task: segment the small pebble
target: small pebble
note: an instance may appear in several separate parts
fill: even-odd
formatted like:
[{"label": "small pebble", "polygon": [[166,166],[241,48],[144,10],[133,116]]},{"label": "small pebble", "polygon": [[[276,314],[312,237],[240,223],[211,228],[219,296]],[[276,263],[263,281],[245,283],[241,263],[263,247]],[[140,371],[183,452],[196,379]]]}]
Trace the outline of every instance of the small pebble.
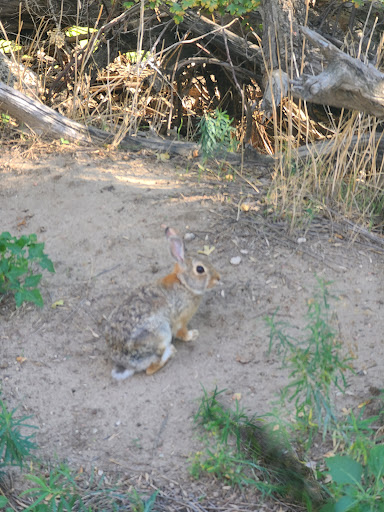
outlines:
[{"label": "small pebble", "polygon": [[195,234],[191,232],[186,232],[184,236],[184,240],[188,242],[189,241],[195,240],[196,236]]},{"label": "small pebble", "polygon": [[301,237],[297,239],[297,243],[300,244],[302,244],[306,242],[306,238],[305,237]]},{"label": "small pebble", "polygon": [[245,249],[242,249],[241,248],[240,253],[244,255],[248,254],[249,251]]},{"label": "small pebble", "polygon": [[230,263],[235,266],[240,264],[241,262],[241,257],[239,256],[235,256],[230,259]]}]

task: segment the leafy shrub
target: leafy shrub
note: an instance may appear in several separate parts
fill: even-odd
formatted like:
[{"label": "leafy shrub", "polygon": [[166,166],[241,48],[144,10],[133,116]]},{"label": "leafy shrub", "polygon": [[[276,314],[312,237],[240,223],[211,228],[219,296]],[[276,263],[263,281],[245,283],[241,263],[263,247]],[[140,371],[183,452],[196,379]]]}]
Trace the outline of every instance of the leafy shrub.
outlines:
[{"label": "leafy shrub", "polygon": [[220,152],[232,149],[233,142],[232,135],[235,130],[231,125],[233,120],[228,115],[225,111],[221,111],[220,109],[216,109],[213,114],[207,114],[201,119],[199,127],[200,133],[200,144],[204,160],[211,157],[215,157]]},{"label": "leafy shrub", "polygon": [[[211,13],[216,12],[222,16],[227,13],[231,14],[233,16],[241,16],[258,8],[260,4],[260,0],[181,0],[179,3],[172,0],[166,0],[162,2],[159,0],[151,0],[149,3],[149,8],[152,9],[163,3],[169,5],[170,11],[174,16],[174,21],[178,23],[182,22],[187,9],[195,8],[196,7],[202,10],[206,10]],[[123,6],[128,9],[140,0],[135,0],[133,1],[128,1],[123,3]]]},{"label": "leafy shrub", "polygon": [[50,272],[54,272],[54,267],[52,262],[44,252],[44,243],[38,243],[36,234],[24,235],[19,238],[11,236],[10,232],[3,232],[0,236],[0,296],[12,292],[15,298],[16,306],[20,307],[24,301],[30,301],[40,307],[43,307],[43,300],[40,292],[37,288],[43,275],[34,273],[34,268],[37,264],[41,269],[45,269]]}]

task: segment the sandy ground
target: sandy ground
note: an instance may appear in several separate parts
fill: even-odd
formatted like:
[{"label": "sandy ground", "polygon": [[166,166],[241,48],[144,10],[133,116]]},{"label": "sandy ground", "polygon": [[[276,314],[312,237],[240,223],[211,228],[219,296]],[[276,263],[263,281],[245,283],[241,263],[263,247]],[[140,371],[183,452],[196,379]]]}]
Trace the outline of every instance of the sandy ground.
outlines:
[{"label": "sandy ground", "polygon": [[[23,413],[33,415],[33,423],[39,427],[36,437],[40,455],[68,460],[70,465],[164,476],[169,479],[188,481],[188,457],[199,448],[193,419],[202,390],[225,389],[224,397],[229,405],[235,393],[241,395],[240,404],[251,414],[268,412],[276,393],[288,380],[275,355],[268,355],[268,330],[263,317],[279,309],[277,318],[302,327],[308,299],[312,298],[317,276],[332,281],[331,292],[340,299],[334,304],[336,323],[346,347],[356,353],[355,375],[348,375],[348,395],[341,405],[356,405],[369,395],[370,386],[382,388],[383,338],[383,254],[363,244],[353,244],[332,232],[312,230],[302,245],[267,229],[258,214],[243,212],[238,222],[236,209],[228,206],[232,188],[212,178],[199,179],[196,173],[187,172],[187,164],[182,162],[159,162],[152,156],[136,156],[82,151],[62,154],[41,154],[32,158],[5,151],[0,157],[0,196],[1,230],[17,235],[36,233],[55,266],[56,274],[44,273],[42,288],[45,304],[43,310],[28,304],[16,311],[4,303],[0,304],[0,374],[3,397],[11,407],[20,405]],[[177,354],[163,369],[152,376],[137,374],[129,380],[118,383],[111,378],[111,365],[99,321],[132,288],[166,274],[172,266],[162,227],[163,223],[197,236],[186,245],[189,251],[215,246],[211,259],[222,274],[222,282],[207,295],[190,326],[201,330],[199,339],[191,343],[176,342]],[[229,262],[233,256],[241,256],[241,263],[236,267]],[[60,299],[64,305],[54,308],[50,306]]]}]

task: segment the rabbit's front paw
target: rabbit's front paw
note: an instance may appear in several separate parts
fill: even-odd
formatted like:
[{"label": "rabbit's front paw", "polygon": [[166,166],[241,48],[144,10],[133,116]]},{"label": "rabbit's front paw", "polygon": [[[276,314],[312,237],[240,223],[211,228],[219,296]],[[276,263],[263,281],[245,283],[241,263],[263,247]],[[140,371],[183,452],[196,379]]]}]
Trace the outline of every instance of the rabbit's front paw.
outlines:
[{"label": "rabbit's front paw", "polygon": [[188,331],[186,336],[185,341],[193,341],[197,339],[199,335],[199,331],[197,329],[193,329]]},{"label": "rabbit's front paw", "polygon": [[186,342],[196,340],[199,335],[199,331],[196,329],[189,330],[185,327],[182,327],[182,328],[178,330],[175,336],[176,338]]}]

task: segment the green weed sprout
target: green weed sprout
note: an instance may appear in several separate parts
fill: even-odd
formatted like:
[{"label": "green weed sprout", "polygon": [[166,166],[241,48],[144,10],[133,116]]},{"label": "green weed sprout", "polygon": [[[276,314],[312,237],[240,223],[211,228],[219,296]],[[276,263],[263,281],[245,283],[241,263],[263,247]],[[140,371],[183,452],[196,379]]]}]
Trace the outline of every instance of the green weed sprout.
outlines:
[{"label": "green weed sprout", "polygon": [[143,497],[135,488],[129,496],[129,500],[131,504],[131,508],[132,512],[152,512],[159,490],[154,492],[147,498]]},{"label": "green weed sprout", "polygon": [[24,235],[19,238],[11,236],[10,232],[4,232],[0,234],[0,298],[10,292],[14,294],[16,306],[20,307],[24,301],[29,301],[40,307],[43,307],[43,300],[38,286],[43,275],[34,273],[35,265],[54,273],[54,267],[52,262],[44,252],[44,243],[38,243],[36,234]]},{"label": "green weed sprout", "polygon": [[202,427],[206,433],[201,440],[204,445],[204,450],[197,452],[191,460],[192,464],[190,470],[193,477],[198,478],[203,474],[207,473],[222,479],[233,485],[244,485],[258,481],[259,485],[264,493],[268,492],[267,485],[263,482],[256,478],[252,478],[254,471],[261,471],[265,470],[254,461],[248,460],[241,451],[242,437],[242,428],[257,422],[256,418],[249,419],[245,413],[241,410],[237,401],[235,411],[223,407],[217,399],[225,390],[219,391],[215,388],[209,395],[203,387],[203,395],[197,412],[194,418],[196,424]]},{"label": "green weed sprout", "polygon": [[38,428],[25,422],[31,418],[28,416],[23,416],[17,419],[15,414],[17,409],[9,411],[5,403],[0,398],[0,474],[6,467],[13,466],[19,466],[21,469],[26,458],[30,457],[31,451],[37,447],[32,441],[33,435],[25,435],[21,433],[21,430]]},{"label": "green weed sprout", "polygon": [[[319,431],[325,436],[337,423],[337,419],[331,403],[331,388],[337,388],[344,393],[346,386],[345,372],[351,369],[350,361],[352,357],[343,354],[343,345],[331,324],[328,283],[322,280],[318,280],[318,288],[313,299],[308,302],[306,335],[300,339],[289,334],[286,325],[275,320],[275,316],[267,317],[266,321],[270,328],[269,352],[274,348],[281,357],[284,364],[289,370],[290,383],[281,390],[282,403],[294,401],[297,424],[306,430],[309,434]],[[309,445],[312,439],[309,435]]]}]

